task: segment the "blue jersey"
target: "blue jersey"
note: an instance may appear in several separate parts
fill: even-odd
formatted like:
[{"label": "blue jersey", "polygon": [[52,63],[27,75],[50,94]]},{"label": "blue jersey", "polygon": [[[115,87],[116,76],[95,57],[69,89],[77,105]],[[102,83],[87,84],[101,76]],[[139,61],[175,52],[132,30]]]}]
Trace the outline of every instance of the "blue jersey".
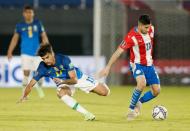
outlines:
[{"label": "blue jersey", "polygon": [[18,23],[16,26],[15,32],[18,33],[21,38],[21,43],[20,47],[21,49],[21,54],[26,54],[31,56],[35,56],[38,48],[39,48],[40,44],[40,36],[43,31],[44,33],[44,28],[40,21],[38,20],[33,20],[33,22],[29,24],[25,22]]},{"label": "blue jersey", "polygon": [[69,79],[70,79],[68,72],[74,70],[76,71],[77,77],[79,79],[81,78],[83,74],[80,69],[74,66],[71,62],[70,58],[67,56],[61,54],[57,54],[56,56],[55,54],[55,61],[56,61],[54,66],[48,66],[42,61],[39,65],[37,71],[36,70],[35,74],[33,78],[34,79],[37,81],[41,78],[44,77],[50,77],[51,79],[55,78],[59,78],[64,80]]}]

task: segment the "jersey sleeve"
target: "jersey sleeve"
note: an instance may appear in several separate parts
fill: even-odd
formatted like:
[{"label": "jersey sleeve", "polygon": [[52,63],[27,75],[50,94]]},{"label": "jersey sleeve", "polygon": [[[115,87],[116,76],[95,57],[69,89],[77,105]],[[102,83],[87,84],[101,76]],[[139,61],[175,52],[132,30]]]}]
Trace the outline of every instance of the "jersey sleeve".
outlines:
[{"label": "jersey sleeve", "polygon": [[129,33],[124,39],[119,46],[121,48],[126,50],[127,49],[132,48],[130,47],[134,46],[134,41],[133,43],[132,37]]},{"label": "jersey sleeve", "polygon": [[34,74],[33,79],[36,79],[34,80],[38,81],[43,77],[45,76],[45,72],[44,67],[42,62],[41,62],[38,67]]},{"label": "jersey sleeve", "polygon": [[149,33],[152,39],[153,37],[154,39],[154,26],[152,24],[150,27]]},{"label": "jersey sleeve", "polygon": [[68,56],[65,56],[64,61],[64,67],[68,70],[70,71],[75,69],[74,64],[73,64]]},{"label": "jersey sleeve", "polygon": [[39,33],[42,34],[40,33],[45,32],[45,29],[41,21],[39,21],[38,24]]},{"label": "jersey sleeve", "polygon": [[16,24],[15,31],[14,32],[19,34],[20,36],[21,32],[21,29],[19,24]]}]

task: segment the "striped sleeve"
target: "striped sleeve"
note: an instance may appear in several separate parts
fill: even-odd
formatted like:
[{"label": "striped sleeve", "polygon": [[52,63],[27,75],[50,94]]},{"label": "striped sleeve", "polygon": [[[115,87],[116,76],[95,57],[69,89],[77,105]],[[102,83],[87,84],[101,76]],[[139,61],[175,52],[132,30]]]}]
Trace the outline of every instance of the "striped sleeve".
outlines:
[{"label": "striped sleeve", "polygon": [[131,35],[128,34],[124,39],[119,46],[120,48],[125,49],[125,50],[130,48],[134,46],[135,45],[133,40],[132,39]]}]

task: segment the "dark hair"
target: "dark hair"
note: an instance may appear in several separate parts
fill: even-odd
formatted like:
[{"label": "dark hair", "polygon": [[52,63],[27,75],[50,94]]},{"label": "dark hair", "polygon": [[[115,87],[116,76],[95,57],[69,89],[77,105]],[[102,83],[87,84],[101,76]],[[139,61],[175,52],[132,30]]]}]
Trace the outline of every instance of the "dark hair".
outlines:
[{"label": "dark hair", "polygon": [[52,46],[48,43],[46,44],[41,44],[40,48],[38,50],[37,55],[41,57],[45,56],[47,53],[53,53],[53,51]]},{"label": "dark hair", "polygon": [[23,11],[30,10],[34,10],[34,8],[33,7],[29,5],[25,5],[23,8]]},{"label": "dark hair", "polygon": [[142,23],[144,25],[150,24],[151,22],[149,15],[144,14],[140,16],[138,20],[138,22]]}]

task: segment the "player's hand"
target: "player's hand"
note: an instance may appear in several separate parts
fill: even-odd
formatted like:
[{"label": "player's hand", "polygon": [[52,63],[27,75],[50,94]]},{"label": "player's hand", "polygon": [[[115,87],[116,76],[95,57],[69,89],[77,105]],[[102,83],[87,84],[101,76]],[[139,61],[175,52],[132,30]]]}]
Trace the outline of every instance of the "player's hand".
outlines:
[{"label": "player's hand", "polygon": [[58,78],[53,78],[53,81],[58,85],[62,83],[64,81],[62,79]]},{"label": "player's hand", "polygon": [[99,78],[106,77],[108,76],[110,69],[110,67],[106,66],[104,69],[99,72]]}]

